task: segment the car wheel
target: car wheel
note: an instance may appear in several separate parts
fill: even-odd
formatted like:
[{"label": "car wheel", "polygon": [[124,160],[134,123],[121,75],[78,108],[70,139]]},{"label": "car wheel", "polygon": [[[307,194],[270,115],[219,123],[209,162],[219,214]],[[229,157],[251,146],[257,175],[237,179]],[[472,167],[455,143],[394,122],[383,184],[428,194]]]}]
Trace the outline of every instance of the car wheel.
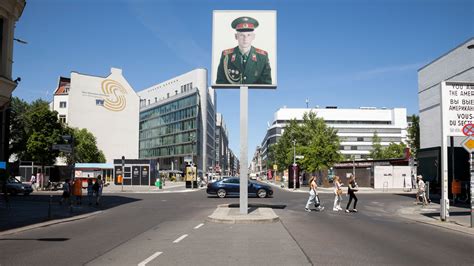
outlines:
[{"label": "car wheel", "polygon": [[226,193],[225,189],[219,189],[217,192],[217,196],[221,198],[225,198],[226,194]]},{"label": "car wheel", "polygon": [[26,193],[25,191],[24,196],[29,196],[31,194],[27,192]]},{"label": "car wheel", "polygon": [[260,198],[265,198],[267,195],[267,193],[265,189],[259,189],[257,192],[257,196]]},{"label": "car wheel", "polygon": [[14,190],[10,190],[10,195],[14,196],[15,195],[17,194],[17,191],[13,189]]}]

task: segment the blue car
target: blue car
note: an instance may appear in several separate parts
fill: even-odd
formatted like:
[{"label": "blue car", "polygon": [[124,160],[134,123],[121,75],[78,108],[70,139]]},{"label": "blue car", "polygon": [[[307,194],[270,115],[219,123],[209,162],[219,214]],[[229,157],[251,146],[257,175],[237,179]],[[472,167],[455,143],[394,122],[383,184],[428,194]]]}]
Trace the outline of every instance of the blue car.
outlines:
[{"label": "blue car", "polygon": [[[224,177],[223,179],[214,182],[207,185],[207,193],[209,194],[216,195],[222,199],[228,195],[239,195],[240,191],[240,181],[239,177]],[[248,181],[248,194],[254,194],[260,198],[264,198],[273,195],[273,189],[268,185],[252,181]]]}]

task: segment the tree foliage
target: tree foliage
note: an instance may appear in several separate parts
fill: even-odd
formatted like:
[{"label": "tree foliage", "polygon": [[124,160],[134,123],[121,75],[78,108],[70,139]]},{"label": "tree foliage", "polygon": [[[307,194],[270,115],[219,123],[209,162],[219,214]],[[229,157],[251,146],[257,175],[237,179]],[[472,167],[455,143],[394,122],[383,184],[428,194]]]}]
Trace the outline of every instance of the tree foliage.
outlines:
[{"label": "tree foliage", "polygon": [[105,163],[105,157],[102,151],[98,149],[96,139],[94,135],[86,129],[68,128],[69,134],[73,136],[74,140],[74,159],[72,154],[63,154],[66,158],[67,163],[70,164],[78,162],[85,163]]},{"label": "tree foliage", "polygon": [[[16,160],[29,161],[34,161],[46,165],[54,164],[56,159],[60,155],[65,156],[68,163],[77,162],[105,162],[105,156],[97,147],[95,137],[85,129],[73,129],[59,122],[57,111],[50,111],[48,102],[40,99],[34,101],[30,104],[14,96],[11,103],[10,128],[10,149],[11,153],[16,155]],[[75,139],[75,156],[74,160],[70,155],[60,153],[52,149],[52,144],[62,144],[66,142],[62,139],[63,135],[73,135]]]},{"label": "tree foliage", "polygon": [[381,139],[378,135],[376,130],[373,135],[372,142],[372,149],[370,153],[370,157],[375,160],[381,159],[385,159],[384,158],[383,148],[381,144]]},{"label": "tree foliage", "polygon": [[64,132],[64,127],[58,120],[58,115],[56,111],[49,110],[49,106],[45,101],[37,100],[31,104],[30,109],[26,114],[27,123],[29,127],[27,130],[29,134],[26,141],[26,151],[33,161],[39,162],[43,165],[50,165],[54,163],[56,158],[59,154],[59,152],[52,149],[52,145],[59,143],[62,141],[61,137]]},{"label": "tree foliage", "polygon": [[[273,159],[276,164],[283,168],[293,163],[294,149],[296,154],[305,156],[298,161],[302,169],[311,172],[329,168],[336,163],[343,159],[339,151],[339,147],[340,141],[337,135],[337,130],[327,126],[325,122],[322,118],[318,118],[316,113],[310,112],[304,114],[302,123],[300,124],[295,120],[291,120],[285,128],[283,134],[276,144],[272,144],[268,158]],[[293,140],[295,140],[295,147],[293,147]]]},{"label": "tree foliage", "polygon": [[375,160],[387,159],[402,158],[404,155],[404,153],[406,146],[403,142],[396,144],[398,143],[391,142],[388,146],[384,148],[381,144],[381,139],[377,134],[375,131],[373,137],[372,150],[370,154],[370,157]]},{"label": "tree foliage", "polygon": [[415,115],[411,115],[411,121],[412,125],[408,128],[408,144],[410,148],[411,152],[415,158],[420,147],[420,137],[419,120],[419,116]]}]

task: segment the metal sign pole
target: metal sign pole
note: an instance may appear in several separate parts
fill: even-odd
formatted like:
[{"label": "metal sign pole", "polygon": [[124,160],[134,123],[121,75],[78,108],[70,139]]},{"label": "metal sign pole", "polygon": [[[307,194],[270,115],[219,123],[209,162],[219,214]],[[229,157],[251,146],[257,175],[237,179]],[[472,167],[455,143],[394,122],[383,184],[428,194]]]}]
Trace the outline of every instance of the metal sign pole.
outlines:
[{"label": "metal sign pole", "polygon": [[[443,101],[443,97],[440,97],[440,111],[441,117],[440,121],[442,121],[441,126],[441,135],[442,141],[441,150],[440,155],[441,153],[441,188],[440,211],[440,217],[442,221],[446,221],[449,214],[447,209],[448,205],[448,170],[447,147],[447,134],[444,123],[443,118],[443,106],[444,102]],[[440,95],[443,96],[443,85],[440,85]]]},{"label": "metal sign pole", "polygon": [[470,198],[471,206],[471,228],[473,228],[474,226],[474,179],[473,154],[471,151],[470,154],[470,192],[471,200]]},{"label": "metal sign pole", "polygon": [[240,214],[248,214],[248,175],[247,177],[248,169],[247,161],[248,141],[248,87],[240,87]]}]

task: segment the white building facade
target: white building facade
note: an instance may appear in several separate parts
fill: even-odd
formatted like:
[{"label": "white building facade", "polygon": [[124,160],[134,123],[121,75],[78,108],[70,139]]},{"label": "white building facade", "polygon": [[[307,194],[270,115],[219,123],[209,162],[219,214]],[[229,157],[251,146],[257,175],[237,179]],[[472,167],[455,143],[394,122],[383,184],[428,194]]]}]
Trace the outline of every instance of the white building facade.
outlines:
[{"label": "white building facade", "polygon": [[261,149],[262,159],[265,160],[269,145],[275,144],[283,134],[284,128],[290,120],[295,119],[299,121],[303,121],[303,115],[311,111],[316,113],[318,117],[324,118],[327,125],[336,129],[341,140],[340,145],[340,152],[347,158],[354,156],[355,160],[362,159],[368,159],[370,153],[372,149],[373,137],[375,132],[381,140],[380,144],[384,147],[388,146],[391,142],[398,143],[407,141],[407,117],[405,108],[381,109],[370,107],[362,107],[358,109],[340,109],[332,107],[330,108],[281,108],[275,112],[273,121],[267,130],[267,134],[262,142]]},{"label": "white building facade", "polygon": [[113,159],[127,158],[134,159],[138,158],[138,141],[139,109],[139,100],[138,96],[122,74],[122,69],[112,68],[110,74],[106,77],[101,77],[82,74],[73,71],[70,78],[60,77],[58,87],[55,92],[51,108],[57,112],[60,120],[67,123],[69,127],[81,128],[85,128],[96,137],[98,148],[103,151],[106,158],[107,163],[113,163]]},{"label": "white building facade", "polygon": [[158,159],[161,170],[181,170],[185,164],[191,160],[196,163],[200,171],[205,172],[215,167],[215,129],[216,125],[215,90],[207,87],[207,69],[196,69],[138,92],[140,98],[139,157],[149,159]]}]

